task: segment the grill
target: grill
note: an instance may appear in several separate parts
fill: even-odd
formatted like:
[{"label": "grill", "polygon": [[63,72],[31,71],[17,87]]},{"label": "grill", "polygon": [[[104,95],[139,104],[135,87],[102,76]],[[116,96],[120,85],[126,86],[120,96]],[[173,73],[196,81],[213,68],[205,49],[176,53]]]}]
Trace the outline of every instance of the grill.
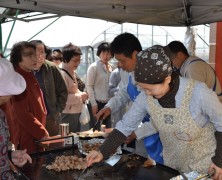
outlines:
[{"label": "grill", "polygon": [[[114,180],[112,179],[119,180],[148,180],[146,179],[157,180],[168,180],[173,177],[179,175],[179,172],[166,166],[157,164],[157,165],[152,167],[146,168],[142,166],[146,158],[134,154],[129,156],[127,151],[123,150],[123,154],[119,162],[113,167],[109,165],[104,162],[93,164],[93,166],[87,169],[87,170],[83,175],[81,179],[88,180]],[[31,155],[33,162],[32,164],[27,164],[23,167],[18,170],[22,174],[18,179],[43,180],[47,180],[51,179],[56,180],[65,180],[63,179],[70,180],[77,179],[80,174],[81,174],[81,170],[70,170],[62,172],[57,172],[52,170],[48,170],[45,166],[50,164],[54,161],[57,156],[66,155],[70,156],[75,154],[80,157],[85,157],[79,151],[76,145],[73,144],[68,146],[64,146],[60,148],[51,149],[44,152],[39,152]]]}]

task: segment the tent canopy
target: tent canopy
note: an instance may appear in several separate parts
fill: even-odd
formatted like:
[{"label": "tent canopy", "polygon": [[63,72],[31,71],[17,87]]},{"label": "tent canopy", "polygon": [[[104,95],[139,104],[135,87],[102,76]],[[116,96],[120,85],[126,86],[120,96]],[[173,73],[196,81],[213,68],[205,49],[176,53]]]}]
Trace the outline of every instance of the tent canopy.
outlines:
[{"label": "tent canopy", "polygon": [[[150,0],[0,0],[0,7],[3,7],[11,9],[17,9],[24,10],[20,12],[25,12],[29,11],[47,13],[53,14],[53,16],[63,16],[67,15],[74,16],[91,18],[100,19],[118,23],[128,22],[133,23],[154,25],[169,26],[190,26],[210,23],[220,21],[222,20],[222,0]],[[6,12],[0,14],[0,18],[6,19],[10,16],[13,17],[12,11]],[[24,21],[28,21],[37,20],[38,16],[27,17],[25,16],[21,19]]]}]

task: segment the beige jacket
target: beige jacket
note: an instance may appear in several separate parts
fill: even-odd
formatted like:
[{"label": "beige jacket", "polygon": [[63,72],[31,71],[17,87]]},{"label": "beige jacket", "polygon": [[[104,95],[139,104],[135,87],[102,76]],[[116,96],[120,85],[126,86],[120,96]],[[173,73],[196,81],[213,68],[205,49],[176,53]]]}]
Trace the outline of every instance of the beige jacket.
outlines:
[{"label": "beige jacket", "polygon": [[82,92],[78,89],[78,84],[74,72],[70,71],[65,63],[62,63],[61,68],[64,69],[69,72],[69,73],[73,78],[72,80],[71,78],[65,71],[61,70],[61,73],[64,78],[65,82],[67,86],[68,92],[68,97],[67,99],[65,108],[62,113],[66,113],[71,114],[81,113],[82,107],[82,101],[81,96]]},{"label": "beige jacket", "polygon": [[184,77],[189,78],[202,82],[206,83],[207,86],[211,89],[215,91],[219,99],[221,103],[222,101],[222,94],[221,96],[222,91],[220,83],[213,69],[208,63],[203,61],[199,58],[194,56],[190,56],[183,64],[181,67],[180,72],[181,76]]}]

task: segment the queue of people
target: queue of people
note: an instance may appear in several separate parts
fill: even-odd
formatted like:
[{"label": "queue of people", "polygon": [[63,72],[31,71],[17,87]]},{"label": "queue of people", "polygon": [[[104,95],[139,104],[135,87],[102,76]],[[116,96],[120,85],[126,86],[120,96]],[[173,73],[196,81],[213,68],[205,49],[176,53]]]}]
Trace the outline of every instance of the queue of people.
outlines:
[{"label": "queue of people", "polygon": [[[29,155],[42,149],[36,145],[35,141],[47,139],[59,134],[59,127],[61,123],[69,123],[69,132],[77,132],[81,131],[80,117],[83,103],[89,102],[88,106],[91,116],[89,128],[93,127],[97,120],[102,120],[107,128],[114,128],[98,151],[92,151],[87,157],[87,165],[90,166],[94,163],[108,158],[117,147],[123,143],[128,144],[135,140],[143,140],[149,157],[160,163],[179,170],[183,172],[196,171],[203,173],[215,170],[214,179],[220,179],[222,175],[222,117],[221,110],[222,106],[220,102],[222,95],[220,83],[213,69],[205,62],[199,58],[189,56],[185,47],[180,41],[174,41],[165,46],[156,45],[144,50],[139,41],[133,34],[124,33],[117,36],[111,43],[103,42],[98,46],[97,55],[100,59],[89,66],[85,84],[75,72],[81,61],[81,49],[70,42],[61,49],[56,49],[51,52],[41,40],[34,40],[30,42],[22,41],[14,44],[11,50],[10,62],[4,59],[0,59],[0,68],[4,70],[4,66],[8,66],[9,76],[12,81],[6,85],[2,74],[0,78],[0,120],[1,125],[0,136],[6,135],[8,128],[10,133],[10,140],[13,144],[16,151],[9,151],[9,156],[6,154],[0,158],[10,159],[16,165],[21,166],[32,161]],[[13,178],[9,170],[9,162],[0,167],[0,176]],[[118,60],[118,69],[114,69],[110,62],[113,56]],[[0,146],[7,146],[7,135],[5,141],[1,142]],[[124,116],[122,112],[126,110],[126,104],[129,109]],[[116,118],[113,126],[111,116]],[[7,73],[7,70],[1,72]]]},{"label": "queue of people", "polygon": [[[62,70],[55,64],[46,59],[46,45],[40,40],[34,40],[30,42],[22,41],[14,44],[11,50],[10,59],[8,60],[1,58],[0,63],[1,74],[0,75],[1,80],[0,81],[0,125],[0,136],[3,141],[0,141],[0,146],[2,150],[0,170],[0,179],[14,179],[9,167],[10,165],[9,158],[16,166],[22,166],[28,162],[33,162],[29,154],[30,154],[45,150],[35,143],[37,142],[35,141],[47,139],[59,134],[59,126],[63,121],[64,117],[67,117],[66,109],[69,109],[70,103],[76,105],[76,99],[69,99],[69,94],[72,93],[78,92],[78,85],[76,85],[74,89],[72,84],[78,84],[72,80],[67,84],[67,77],[61,72]],[[69,72],[73,74],[75,70],[80,62],[80,57],[81,53],[75,54],[76,49],[80,51],[79,47],[72,45],[66,45],[63,49],[64,65],[66,62]],[[88,99],[87,92],[80,92],[77,94],[79,106]],[[70,121],[70,132],[76,132],[81,130],[79,129],[75,129],[72,125],[73,121]],[[10,147],[13,151],[8,151],[8,146],[12,144]],[[82,113],[79,109],[78,116]],[[74,111],[76,111],[76,106],[74,106]],[[7,135],[9,130],[10,137]],[[76,117],[76,121],[78,122],[78,117]],[[78,95],[82,93],[82,97]],[[73,49],[68,49],[73,46]]]}]

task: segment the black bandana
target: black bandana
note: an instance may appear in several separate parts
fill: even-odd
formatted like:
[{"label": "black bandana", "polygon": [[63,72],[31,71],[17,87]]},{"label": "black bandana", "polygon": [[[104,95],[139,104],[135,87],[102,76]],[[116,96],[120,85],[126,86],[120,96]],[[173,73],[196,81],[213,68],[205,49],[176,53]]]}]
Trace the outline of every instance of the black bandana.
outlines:
[{"label": "black bandana", "polygon": [[170,50],[167,46],[163,47],[164,46],[155,45],[138,53],[137,56],[137,62],[135,70],[135,79],[137,82],[149,84],[157,84],[162,82],[166,77],[171,75],[173,70],[172,68],[172,64],[171,59],[173,55]]}]

